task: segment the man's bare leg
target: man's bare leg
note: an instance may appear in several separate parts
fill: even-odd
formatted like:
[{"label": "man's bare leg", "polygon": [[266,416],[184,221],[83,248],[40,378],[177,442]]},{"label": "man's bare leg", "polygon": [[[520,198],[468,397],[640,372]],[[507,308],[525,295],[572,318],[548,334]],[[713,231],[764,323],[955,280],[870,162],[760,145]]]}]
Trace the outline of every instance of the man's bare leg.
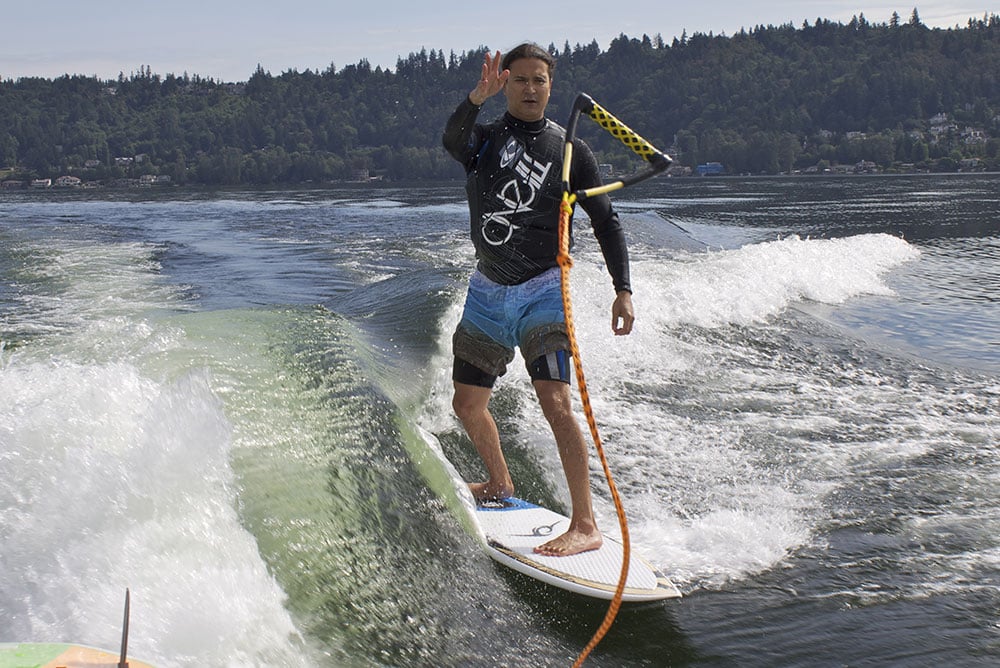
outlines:
[{"label": "man's bare leg", "polygon": [[552,556],[566,556],[599,548],[603,541],[601,534],[597,527],[593,511],[590,485],[587,446],[577,421],[572,412],[570,386],[560,381],[540,380],[533,383],[544,413],[552,429],[558,448],[570,492],[572,507],[571,520],[568,532],[535,548],[536,553]]},{"label": "man's bare leg", "polygon": [[487,407],[493,390],[487,388],[455,382],[454,387],[453,408],[455,412],[476,448],[487,470],[488,481],[469,484],[470,490],[477,501],[481,501],[505,498],[514,495],[514,486],[501,447],[497,426]]}]

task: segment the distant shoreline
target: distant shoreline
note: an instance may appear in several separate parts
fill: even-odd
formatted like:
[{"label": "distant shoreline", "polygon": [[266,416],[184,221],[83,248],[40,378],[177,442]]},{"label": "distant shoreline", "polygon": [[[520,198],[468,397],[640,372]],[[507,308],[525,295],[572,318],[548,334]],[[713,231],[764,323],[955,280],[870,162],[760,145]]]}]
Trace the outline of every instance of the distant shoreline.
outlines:
[{"label": "distant shoreline", "polygon": [[[82,199],[103,200],[107,194],[111,199],[138,195],[156,198],[177,195],[211,196],[215,194],[297,192],[328,192],[341,191],[421,189],[452,188],[458,192],[464,189],[464,179],[426,181],[422,180],[400,181],[377,180],[369,181],[332,181],[321,184],[307,183],[274,184],[257,186],[251,185],[222,186],[196,184],[129,187],[101,186],[97,187],[67,187],[0,189],[0,202],[8,194],[18,198],[59,199]],[[867,174],[839,173],[805,174],[801,173],[787,174],[690,176],[677,177],[661,176],[647,182],[647,187],[656,183],[673,182],[693,183],[698,182],[765,180],[826,180],[937,178],[955,179],[985,177],[1000,178],[1000,171],[977,171],[973,172],[908,172]]]}]

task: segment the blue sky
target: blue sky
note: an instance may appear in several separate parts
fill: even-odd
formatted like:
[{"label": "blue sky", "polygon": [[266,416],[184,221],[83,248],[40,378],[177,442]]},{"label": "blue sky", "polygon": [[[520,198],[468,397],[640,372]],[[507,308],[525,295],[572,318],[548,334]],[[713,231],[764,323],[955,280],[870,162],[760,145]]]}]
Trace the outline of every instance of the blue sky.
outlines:
[{"label": "blue sky", "polygon": [[246,81],[259,64],[274,75],[290,69],[326,70],[332,63],[338,70],[365,58],[374,66],[394,68],[397,59],[426,48],[459,54],[482,46],[503,50],[527,39],[543,44],[587,44],[595,39],[603,50],[620,32],[632,37],[660,35],[669,42],[684,31],[729,34],[758,25],[812,22],[818,17],[845,23],[861,12],[870,22],[887,22],[894,10],[906,21],[916,5],[922,23],[934,27],[964,26],[970,17],[982,18],[994,2],[955,0],[896,5],[880,0],[860,4],[855,0],[823,0],[805,3],[794,0],[724,0],[672,2],[665,0],[617,0],[605,3],[586,0],[560,5],[569,11],[550,10],[556,3],[519,0],[439,3],[426,0],[367,2],[336,0],[282,0],[267,3],[193,0],[100,0],[93,2],[58,0],[34,3],[22,1],[6,3],[0,16],[0,79],[36,76],[51,78],[68,73],[115,79],[120,71],[127,75],[148,64],[154,73],[195,74],[223,81]]}]

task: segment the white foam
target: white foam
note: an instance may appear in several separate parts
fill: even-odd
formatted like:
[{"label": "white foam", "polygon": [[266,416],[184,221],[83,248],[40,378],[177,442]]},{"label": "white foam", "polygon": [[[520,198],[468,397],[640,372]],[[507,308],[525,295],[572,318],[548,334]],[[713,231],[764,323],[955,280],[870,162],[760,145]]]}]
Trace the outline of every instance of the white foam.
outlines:
[{"label": "white foam", "polygon": [[883,233],[828,240],[806,240],[793,236],[781,240],[750,245],[734,250],[688,255],[687,261],[665,263],[657,259],[633,261],[633,281],[637,287],[636,301],[642,317],[663,325],[692,324],[708,327],[759,322],[778,313],[796,302],[808,300],[836,305],[859,295],[886,295],[892,292],[885,282],[885,274],[893,268],[918,256],[919,252],[901,239]]},{"label": "white foam", "polygon": [[7,364],[0,373],[0,434],[2,438],[0,496],[4,540],[3,603],[0,607],[11,612],[5,631],[11,639],[70,640],[108,647],[116,646],[124,588],[130,587],[133,595],[133,648],[137,655],[160,659],[162,665],[182,663],[185,656],[222,666],[233,657],[250,656],[284,646],[295,629],[283,607],[283,595],[261,562],[252,539],[241,527],[236,511],[236,494],[228,461],[230,429],[203,375],[193,374],[171,384],[146,379],[129,363],[86,365],[58,361],[53,363]]},{"label": "white foam", "polygon": [[[803,240],[796,237],[725,251],[632,261],[637,325],[631,337],[612,337],[610,330],[611,291],[605,269],[593,254],[578,258],[572,273],[574,313],[591,399],[614,476],[630,514],[634,533],[646,556],[685,586],[710,586],[772,567],[793,550],[807,543],[823,513],[817,501],[838,485],[843,463],[913,454],[914,441],[903,439],[877,444],[855,444],[829,452],[796,434],[835,428],[844,415],[806,414],[782,407],[789,401],[830,401],[830,389],[823,379],[810,379],[809,370],[758,361],[745,343],[677,335],[685,327],[720,329],[735,326],[767,326],[768,320],[801,300],[817,300],[835,304],[862,295],[889,293],[884,277],[893,268],[917,255],[906,242],[887,235],[865,235],[837,240]],[[591,464],[601,525],[613,532],[616,521],[596,460]],[[893,389],[862,382],[842,398],[845,406],[864,393],[871,402],[892,401]],[[806,398],[787,389],[804,391],[815,382],[816,395]],[[548,458],[548,466],[559,472],[558,459]],[[786,448],[798,448],[794,456],[786,455]],[[534,412],[528,419],[541,421]]]},{"label": "white foam", "polygon": [[241,526],[234,475],[229,462],[231,429],[205,372],[190,367],[179,377],[149,375],[158,360],[185,349],[183,332],[157,323],[149,314],[177,306],[176,289],[160,283],[150,247],[140,244],[66,244],[61,248],[40,250],[51,262],[36,262],[22,285],[24,321],[13,323],[13,332],[31,337],[0,359],[0,567],[0,608],[5,616],[0,641],[71,641],[115,649],[119,641],[125,588],[132,591],[131,653],[163,667],[185,665],[294,665],[303,663],[297,632],[284,605],[284,595],[259,556],[254,539]]}]

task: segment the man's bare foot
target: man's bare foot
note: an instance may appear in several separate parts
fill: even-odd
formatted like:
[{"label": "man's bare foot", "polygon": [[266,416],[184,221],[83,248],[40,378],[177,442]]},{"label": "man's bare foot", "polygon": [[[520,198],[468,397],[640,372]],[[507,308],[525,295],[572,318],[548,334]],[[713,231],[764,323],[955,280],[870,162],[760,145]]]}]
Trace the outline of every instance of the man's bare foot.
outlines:
[{"label": "man's bare foot", "polygon": [[512,484],[508,485],[496,485],[490,482],[481,482],[479,483],[469,483],[469,488],[475,500],[479,503],[487,501],[496,501],[514,496],[514,488]]},{"label": "man's bare foot", "polygon": [[602,534],[595,529],[591,534],[572,529],[558,537],[534,548],[535,553],[547,556],[568,556],[600,548],[603,542]]}]

